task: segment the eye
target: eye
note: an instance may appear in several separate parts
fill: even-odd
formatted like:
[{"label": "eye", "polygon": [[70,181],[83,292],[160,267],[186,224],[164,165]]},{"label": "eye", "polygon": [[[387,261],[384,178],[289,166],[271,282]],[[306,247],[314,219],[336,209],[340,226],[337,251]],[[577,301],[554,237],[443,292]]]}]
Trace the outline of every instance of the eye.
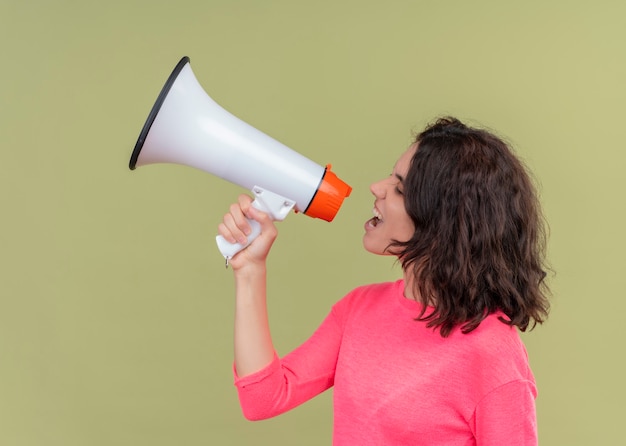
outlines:
[{"label": "eye", "polygon": [[396,181],[394,188],[395,192],[400,195],[403,195],[404,181],[404,177],[401,175],[395,172],[394,176]]}]

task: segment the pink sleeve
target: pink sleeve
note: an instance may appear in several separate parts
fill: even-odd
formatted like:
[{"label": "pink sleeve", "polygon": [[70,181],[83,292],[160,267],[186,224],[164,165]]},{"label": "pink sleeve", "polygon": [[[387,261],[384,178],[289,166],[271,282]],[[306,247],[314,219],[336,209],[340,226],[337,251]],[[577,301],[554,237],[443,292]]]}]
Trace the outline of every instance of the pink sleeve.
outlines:
[{"label": "pink sleeve", "polygon": [[481,400],[476,408],[471,425],[473,429],[477,446],[499,446],[503,445],[512,446],[536,446],[538,442],[535,404],[536,388],[533,382],[524,380],[518,380],[503,385],[494,390]]},{"label": "pink sleeve", "polygon": [[241,407],[245,417],[250,420],[258,420],[273,417],[289,410],[308,400],[333,386],[335,369],[342,332],[336,318],[336,309],[333,310],[309,339],[298,348],[280,360],[276,354],[273,362],[265,368],[255,373],[242,377],[238,377],[235,372],[235,384],[237,388]]}]

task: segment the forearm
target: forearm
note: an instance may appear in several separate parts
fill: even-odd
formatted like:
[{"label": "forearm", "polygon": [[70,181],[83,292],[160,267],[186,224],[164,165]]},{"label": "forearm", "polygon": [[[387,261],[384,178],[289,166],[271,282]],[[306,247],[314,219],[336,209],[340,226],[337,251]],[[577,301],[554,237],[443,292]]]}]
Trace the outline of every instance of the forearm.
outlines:
[{"label": "forearm", "polygon": [[235,276],[236,294],[236,301],[234,329],[234,343],[235,367],[238,375],[243,377],[262,369],[271,363],[274,357],[274,348],[271,337],[267,312],[266,295],[266,269],[265,264],[249,268],[244,271],[238,271]]}]

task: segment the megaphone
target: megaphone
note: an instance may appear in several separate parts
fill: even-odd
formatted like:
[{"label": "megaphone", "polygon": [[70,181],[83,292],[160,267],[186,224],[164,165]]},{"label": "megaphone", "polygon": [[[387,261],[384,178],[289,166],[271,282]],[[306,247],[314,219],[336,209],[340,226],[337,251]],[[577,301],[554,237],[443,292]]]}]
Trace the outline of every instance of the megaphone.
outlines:
[{"label": "megaphone", "polygon": [[[157,163],[171,163],[184,165],[199,169],[251,190],[255,197],[253,204],[256,208],[271,215],[274,220],[283,220],[292,209],[311,217],[332,221],[346,197],[350,195],[351,187],[336,176],[331,170],[331,166],[322,167],[231,114],[216,103],[202,88],[191,70],[189,57],[183,57],[173,70],[162,89],[142,129],[130,159],[129,166],[132,171],[139,166]],[[238,243],[230,244],[221,236],[216,237],[218,248],[227,261],[253,241],[260,233],[260,225],[255,221],[249,220],[253,230],[245,246]]]}]

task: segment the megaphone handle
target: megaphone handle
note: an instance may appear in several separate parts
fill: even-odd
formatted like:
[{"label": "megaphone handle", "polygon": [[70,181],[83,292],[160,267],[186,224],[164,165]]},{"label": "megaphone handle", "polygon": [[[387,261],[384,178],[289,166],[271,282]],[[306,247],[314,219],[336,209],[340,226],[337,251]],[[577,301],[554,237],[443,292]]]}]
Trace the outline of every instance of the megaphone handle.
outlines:
[{"label": "megaphone handle", "polygon": [[[295,205],[295,201],[289,199],[257,186],[252,189],[255,199],[251,204],[255,208],[270,215],[274,221],[282,221]],[[216,237],[218,248],[227,261],[250,244],[260,235],[261,231],[260,224],[256,221],[251,219],[247,219],[252,229],[251,233],[247,238],[247,243],[244,245],[237,243],[232,244],[228,242],[221,236]]]},{"label": "megaphone handle", "polygon": [[244,249],[248,246],[259,236],[261,232],[261,228],[260,224],[256,221],[251,219],[247,219],[247,220],[251,227],[251,233],[247,237],[247,242],[245,245],[238,243],[229,243],[225,238],[220,235],[216,236],[216,242],[219,250],[226,260],[230,259],[239,252]]}]

